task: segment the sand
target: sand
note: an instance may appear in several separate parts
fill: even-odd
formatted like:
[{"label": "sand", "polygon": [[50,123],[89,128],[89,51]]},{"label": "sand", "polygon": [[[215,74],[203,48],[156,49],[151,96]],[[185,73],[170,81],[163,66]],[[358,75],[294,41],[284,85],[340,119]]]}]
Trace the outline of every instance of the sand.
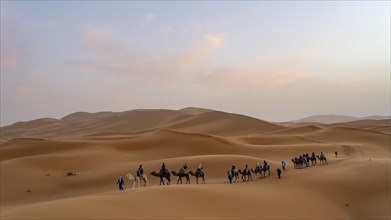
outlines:
[{"label": "sand", "polygon": [[[188,108],[180,110],[134,110],[126,112],[75,113],[60,119],[43,119],[19,123],[1,128],[1,209],[0,213],[1,219],[196,219],[222,218],[227,219],[391,219],[391,194],[390,190],[391,168],[390,150],[391,144],[390,120],[367,120],[327,125],[317,124],[272,123],[250,117],[205,109]],[[204,167],[206,184],[196,184],[195,177],[191,176],[191,185],[177,184],[177,177],[173,177],[170,185],[159,186],[159,179],[149,174],[153,171],[158,171],[163,161],[170,171],[178,171],[185,162],[193,172],[200,161]],[[262,179],[253,177],[254,181],[228,184],[227,173],[233,163],[242,170],[247,163],[253,169],[257,161],[267,160],[271,167],[271,175]],[[133,182],[125,178],[125,191],[119,191],[116,182],[118,175],[134,174],[139,164],[143,164],[151,186],[132,189]],[[292,158],[306,152],[320,154],[321,150],[327,157],[329,165],[318,165],[300,169],[293,169]],[[281,166],[281,160],[286,160],[287,168],[278,180],[276,169]],[[76,175],[67,175],[68,171]],[[340,153],[335,157],[334,151]]]}]

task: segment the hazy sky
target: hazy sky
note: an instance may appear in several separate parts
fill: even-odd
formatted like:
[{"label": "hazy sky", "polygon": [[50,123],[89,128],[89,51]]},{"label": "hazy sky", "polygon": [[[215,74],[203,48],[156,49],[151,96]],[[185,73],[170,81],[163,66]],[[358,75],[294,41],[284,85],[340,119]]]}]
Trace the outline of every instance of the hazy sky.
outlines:
[{"label": "hazy sky", "polygon": [[1,125],[44,117],[60,118],[75,111],[120,111],[142,108],[159,108],[178,109],[190,106],[209,108],[248,115],[267,120],[276,121],[292,120],[315,114],[343,114],[357,116],[390,115],[390,1],[366,2],[309,1],[211,2],[206,1],[190,2],[70,1],[5,1],[1,0]]}]

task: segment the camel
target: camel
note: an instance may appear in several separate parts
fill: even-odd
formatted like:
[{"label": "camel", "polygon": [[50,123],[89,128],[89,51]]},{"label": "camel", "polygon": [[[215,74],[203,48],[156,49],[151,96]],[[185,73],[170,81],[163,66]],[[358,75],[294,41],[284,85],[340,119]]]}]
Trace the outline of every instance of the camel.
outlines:
[{"label": "camel", "polygon": [[299,168],[299,169],[303,168],[303,159],[297,158],[295,156],[295,158],[291,160],[294,164],[294,168],[297,168],[295,169]]},{"label": "camel", "polygon": [[137,181],[138,185],[138,188],[140,188],[140,180],[141,178],[144,182],[144,186],[149,186],[149,182],[147,178],[147,176],[148,175],[144,174],[140,177],[138,176],[134,176],[130,173],[129,172],[126,176],[129,178],[127,179],[134,181],[133,188],[131,189],[134,189]]},{"label": "camel", "polygon": [[[245,183],[245,181],[248,181],[252,180],[252,176],[250,170],[248,169],[244,169],[243,172],[239,169],[238,172],[239,173],[242,175],[242,179]],[[247,176],[247,180],[246,178]]]},{"label": "camel", "polygon": [[257,174],[260,174],[260,178],[264,177],[262,175],[262,166],[258,167],[257,167],[253,170],[252,168],[250,169],[252,173],[254,173],[257,178]]},{"label": "camel", "polygon": [[239,173],[237,169],[236,168],[233,170],[233,174],[234,182],[235,182],[239,180]]},{"label": "camel", "polygon": [[167,185],[169,185],[171,181],[170,178],[170,174],[167,169],[166,172],[162,172],[162,170],[158,173],[157,173],[154,171],[150,174],[154,176],[160,177],[160,182],[159,186],[160,185],[163,183],[164,186],[165,184],[163,178],[166,178],[167,180]]},{"label": "camel", "polygon": [[202,170],[198,170],[197,168],[197,171],[195,173],[191,171],[189,171],[189,174],[196,177],[196,182],[198,185],[198,178],[201,177],[202,179],[202,184],[205,184],[205,180],[204,173]]},{"label": "camel", "polygon": [[316,156],[320,162],[321,165],[323,161],[324,166],[325,165],[328,164],[326,157],[327,156],[322,155],[320,156],[318,155]]},{"label": "camel", "polygon": [[309,165],[310,158],[306,156],[304,157],[303,158],[303,162],[306,166],[307,168]]},{"label": "camel", "polygon": [[186,177],[186,184],[190,184],[190,178],[188,173],[184,173],[186,172],[182,169],[180,169],[179,173],[177,173],[174,171],[170,172],[175,176],[178,176],[178,179],[177,184],[179,184],[179,181],[181,185],[182,183],[182,177]]},{"label": "camel", "polygon": [[268,165],[264,165],[262,168],[263,173],[263,177],[265,177],[266,172],[268,172],[268,176],[270,176],[270,166]]},{"label": "camel", "polygon": [[314,155],[310,157],[311,165],[313,166],[317,164],[317,161],[315,155]]}]

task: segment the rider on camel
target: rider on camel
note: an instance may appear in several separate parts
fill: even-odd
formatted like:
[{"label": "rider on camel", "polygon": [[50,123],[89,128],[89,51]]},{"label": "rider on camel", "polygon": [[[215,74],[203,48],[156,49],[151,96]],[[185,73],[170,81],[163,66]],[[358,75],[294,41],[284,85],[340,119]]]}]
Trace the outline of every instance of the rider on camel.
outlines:
[{"label": "rider on camel", "polygon": [[139,165],[139,167],[136,173],[136,176],[141,177],[142,176],[144,171],[142,165]]}]

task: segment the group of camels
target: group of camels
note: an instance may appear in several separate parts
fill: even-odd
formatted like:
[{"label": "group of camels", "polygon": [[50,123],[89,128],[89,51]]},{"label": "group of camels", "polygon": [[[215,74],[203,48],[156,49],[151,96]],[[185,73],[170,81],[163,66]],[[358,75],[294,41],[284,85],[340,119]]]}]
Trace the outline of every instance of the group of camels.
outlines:
[{"label": "group of camels", "polygon": [[[265,177],[270,176],[270,167],[269,165],[265,165],[263,166],[256,166],[254,169],[250,168],[244,168],[243,171],[240,169],[234,169],[231,171],[232,173],[233,182],[237,182],[239,179],[239,173],[241,176],[241,178],[243,182],[250,181],[254,180],[252,174],[254,174],[256,179],[258,178],[258,174],[260,174],[259,178],[265,178]],[[268,175],[266,176],[266,172]],[[230,172],[229,170],[228,173]]]},{"label": "group of camels", "polygon": [[[156,172],[155,171],[151,172],[151,176],[155,176],[160,178],[160,185],[165,184],[169,185],[171,182],[171,174],[178,177],[177,184],[182,184],[182,178],[186,178],[186,184],[190,184],[190,175],[196,177],[196,183],[199,184],[198,179],[202,177],[202,184],[205,184],[205,175],[203,170],[191,171],[187,172],[182,168],[177,172],[173,171],[170,173],[167,169]],[[239,173],[243,182],[250,181],[254,180],[252,174],[254,174],[256,179],[258,178],[258,174],[260,174],[260,178],[265,178],[267,172],[267,176],[270,176],[270,166],[266,164],[267,165],[261,166],[256,166],[254,169],[250,168],[246,168],[242,170],[235,168],[227,173],[231,172],[233,182],[239,181]],[[326,157],[322,152],[319,156],[313,153],[310,157],[308,153],[294,158],[291,160],[294,164],[294,168],[299,169],[306,167],[310,165],[316,165],[318,159],[320,165],[324,165],[328,164]],[[149,182],[146,174],[145,173],[140,176],[134,175],[130,173],[126,175],[129,180],[134,181],[132,190],[134,189],[137,182],[139,188],[141,180],[144,181],[144,186],[148,186]],[[166,182],[163,180],[166,179]]]},{"label": "group of camels", "polygon": [[[202,184],[205,184],[205,178],[204,171],[196,169],[198,170],[194,172],[193,171],[185,172],[185,170],[181,168],[179,172],[172,171],[171,173],[166,169],[165,171],[161,170],[158,172],[153,171],[150,175],[158,177],[160,178],[160,184],[158,185],[165,185],[165,184],[169,185],[171,182],[171,174],[178,177],[177,184],[182,184],[182,177],[186,177],[186,184],[190,184],[190,175],[194,176],[196,178],[196,182],[198,185],[198,178],[202,178]],[[144,181],[144,186],[149,186],[149,182],[146,174],[142,174],[141,176],[133,175],[130,173],[125,176],[127,176],[129,180],[134,181],[133,188],[132,188],[133,190],[138,182],[138,187],[140,187],[140,180]],[[165,183],[164,178],[168,181]]]},{"label": "group of camels", "polygon": [[185,172],[185,170],[181,168],[178,173],[176,171],[172,171],[170,175],[170,172],[166,169],[165,171],[161,170],[158,173],[154,171],[150,174],[152,175],[160,178],[160,186],[161,184],[165,185],[164,179],[163,178],[167,179],[167,185],[169,185],[171,181],[170,176],[172,175],[171,174],[178,177],[177,184],[182,184],[182,177],[186,178],[186,184],[190,184],[190,175],[195,176],[197,185],[198,183],[198,178],[202,178],[202,184],[205,184],[205,178],[204,171],[202,170],[198,170],[194,172],[193,171]]},{"label": "group of camels", "polygon": [[313,152],[311,156],[310,157],[308,153],[301,155],[290,160],[293,162],[294,166],[294,168],[299,169],[303,169],[301,168],[307,167],[311,164],[312,166],[317,165],[317,160],[319,160],[319,164],[322,165],[322,164],[324,165],[328,164],[328,162],[325,155],[322,152],[321,155],[315,155]]}]

